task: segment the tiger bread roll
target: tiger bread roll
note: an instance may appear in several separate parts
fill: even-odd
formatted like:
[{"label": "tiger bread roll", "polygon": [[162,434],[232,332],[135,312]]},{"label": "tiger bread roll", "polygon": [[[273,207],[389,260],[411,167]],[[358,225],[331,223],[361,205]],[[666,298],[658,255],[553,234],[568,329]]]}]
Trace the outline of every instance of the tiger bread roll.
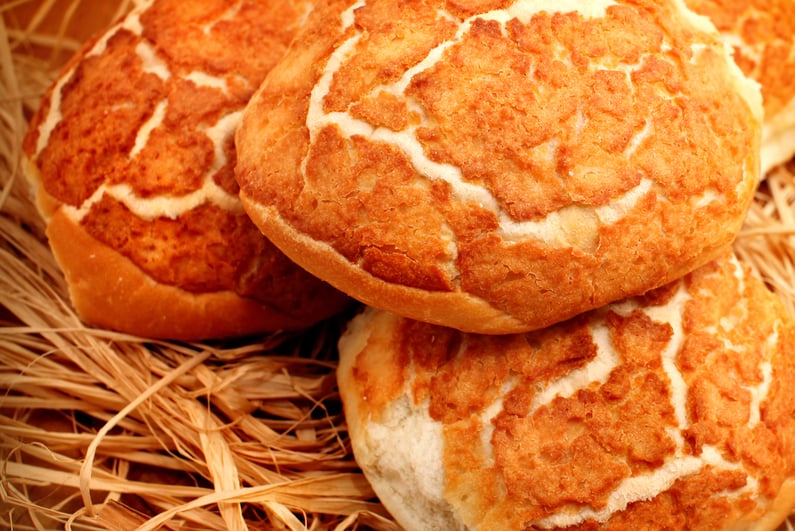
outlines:
[{"label": "tiger bread roll", "polygon": [[246,101],[285,48],[311,5],[309,1],[158,0],[142,3],[121,22],[90,42],[68,63],[43,100],[24,140],[25,168],[36,189],[38,205],[48,223],[47,234],[54,253],[68,280],[72,301],[80,317],[94,325],[143,336],[190,340],[238,336],[277,330],[304,328],[341,310],[350,299],[296,265],[267,240],[248,219],[239,200],[233,168],[236,159],[233,134]]},{"label": "tiger bread roll", "polygon": [[411,318],[469,332],[503,334],[538,329],[613,301],[658,287],[713,259],[738,233],[758,182],[761,106],[759,87],[739,70],[709,19],[689,11],[681,1],[554,2],[533,0],[409,1],[333,0],[313,12],[298,37],[249,102],[236,136],[239,162],[236,171],[244,207],[261,230],[297,264],[368,305]]},{"label": "tiger bread roll", "polygon": [[338,380],[354,456],[383,504],[406,530],[455,530],[604,529],[773,530],[785,519],[795,504],[795,324],[779,300],[729,254],[643,296],[620,301],[543,330],[506,336],[468,334],[369,308],[352,320],[339,343]]},{"label": "tiger bread roll", "polygon": [[732,46],[736,63],[747,75],[761,84],[765,115],[763,126],[761,154],[761,171],[763,176],[775,166],[789,160],[795,153],[795,0],[687,0],[687,4],[694,10],[709,17],[719,30],[725,42]]}]

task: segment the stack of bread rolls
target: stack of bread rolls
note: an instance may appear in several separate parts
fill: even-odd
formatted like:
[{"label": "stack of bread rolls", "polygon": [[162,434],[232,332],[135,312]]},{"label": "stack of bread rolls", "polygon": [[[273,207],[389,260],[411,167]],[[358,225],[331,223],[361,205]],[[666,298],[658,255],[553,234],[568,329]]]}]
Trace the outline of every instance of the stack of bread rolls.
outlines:
[{"label": "stack of bread rolls", "polygon": [[[355,457],[387,509],[406,529],[774,529],[795,505],[795,322],[776,298],[730,251],[765,171],[795,152],[792,84],[776,82],[774,76],[793,65],[792,17],[769,39],[752,30],[795,11],[795,2],[779,2],[779,17],[763,16],[767,4],[751,2],[749,15],[727,1],[331,0],[316,2],[183,2],[154,0],[86,48],[53,87],[26,140],[26,155],[52,245],[72,287],[73,302],[85,320],[102,326],[165,337],[223,336],[311,324],[341,311],[351,299],[362,305],[340,338],[338,380]],[[201,306],[197,323],[181,324],[173,294],[188,307]],[[218,319],[213,335],[194,333]],[[117,309],[144,293],[125,315]],[[229,298],[245,305],[230,311]]]},{"label": "stack of bread rolls", "polygon": [[766,116],[758,84],[734,61],[727,37],[683,2],[399,1],[324,1],[247,106],[237,136],[239,181],[243,204],[255,224],[296,263],[367,305],[341,337],[338,378],[354,454],[385,506],[406,529],[771,529],[795,506],[795,360],[792,356],[795,325],[780,303],[730,252],[759,182]]}]

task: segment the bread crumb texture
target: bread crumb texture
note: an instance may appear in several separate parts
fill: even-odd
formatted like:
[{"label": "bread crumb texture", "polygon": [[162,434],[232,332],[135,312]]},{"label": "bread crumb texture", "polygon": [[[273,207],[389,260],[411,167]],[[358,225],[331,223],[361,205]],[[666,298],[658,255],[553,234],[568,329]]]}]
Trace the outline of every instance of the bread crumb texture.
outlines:
[{"label": "bread crumb texture", "polygon": [[192,293],[232,292],[299,319],[306,310],[306,297],[325,297],[331,306],[345,298],[295,265],[261,235],[242,210],[234,177],[235,150],[234,136],[244,105],[284,50],[309,8],[309,2],[278,2],[211,0],[161,0],[141,3],[128,17],[90,42],[67,65],[42,102],[23,144],[25,153],[36,169],[40,204],[46,204],[45,217],[60,207],[96,240],[124,255],[157,283],[177,287]]},{"label": "bread crumb texture", "polygon": [[[732,257],[724,257],[642,298],[629,299],[544,330],[521,335],[491,336],[470,335],[370,310],[358,323],[358,343],[342,343],[343,365],[349,363],[350,380],[342,398],[356,404],[361,431],[357,435],[371,451],[360,456],[376,487],[386,473],[369,455],[410,444],[421,435],[375,440],[377,430],[396,402],[407,396],[414,417],[426,416],[444,437],[438,457],[444,498],[457,516],[444,525],[474,529],[724,529],[760,518],[795,470],[795,359],[795,326],[777,299]],[[427,470],[392,481],[395,490],[429,482],[433,471]]]},{"label": "bread crumb texture", "polygon": [[[266,207],[276,222],[251,209],[252,218],[267,235],[273,223],[283,223],[384,283],[440,293],[466,293],[519,320],[524,331],[545,326],[621,298],[657,287],[711,260],[737,233],[758,181],[761,98],[757,89],[731,61],[714,27],[678,2],[604,1],[583,3],[512,1],[363,1],[331,2],[314,12],[299,39],[271,73],[247,109],[238,136],[240,159],[237,176],[247,202]],[[358,292],[353,281],[344,289],[370,304],[401,314],[400,303]],[[444,307],[439,308],[435,322],[444,324]],[[301,250],[290,256],[302,264]]]}]

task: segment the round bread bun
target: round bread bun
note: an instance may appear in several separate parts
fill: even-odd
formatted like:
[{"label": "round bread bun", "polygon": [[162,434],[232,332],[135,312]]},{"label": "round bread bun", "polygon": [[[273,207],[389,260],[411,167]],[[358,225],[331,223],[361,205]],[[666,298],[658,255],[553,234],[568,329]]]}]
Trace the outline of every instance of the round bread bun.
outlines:
[{"label": "round bread bun", "polygon": [[293,263],[261,234],[242,209],[234,176],[234,132],[246,103],[269,69],[282,54],[310,7],[310,1],[159,0],[141,3],[125,19],[85,45],[66,66],[44,98],[24,140],[25,172],[34,186],[39,207],[48,225],[47,232],[52,250],[68,281],[72,302],[79,316],[90,324],[145,337],[191,340],[240,336],[286,329],[302,329],[340,311],[351,299]]},{"label": "round bread bun", "polygon": [[354,456],[382,502],[406,530],[608,529],[773,530],[795,507],[795,325],[777,297],[731,255],[723,256],[678,280],[640,297],[617,302],[540,331],[504,336],[468,334],[368,308],[353,319],[339,342],[338,380]]},{"label": "round bread bun", "polygon": [[688,6],[711,19],[726,42],[734,48],[734,59],[745,74],[760,83],[765,114],[762,132],[761,161],[762,176],[775,166],[789,160],[795,153],[795,0],[687,0]]},{"label": "round bread bun", "polygon": [[665,284],[714,258],[737,235],[759,180],[759,148],[762,111],[758,85],[741,73],[709,19],[689,11],[682,2],[567,2],[487,0],[462,2],[384,0],[377,2],[335,0],[314,11],[293,44],[248,103],[237,135],[238,161],[236,172],[245,209],[264,234],[298,264],[366,304],[401,315],[470,332],[502,334],[535,330],[585,311]]}]

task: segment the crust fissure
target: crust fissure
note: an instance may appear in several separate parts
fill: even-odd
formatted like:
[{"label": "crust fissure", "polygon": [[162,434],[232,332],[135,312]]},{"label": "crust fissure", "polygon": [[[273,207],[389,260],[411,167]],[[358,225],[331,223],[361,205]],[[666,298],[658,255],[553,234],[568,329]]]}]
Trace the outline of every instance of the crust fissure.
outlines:
[{"label": "crust fissure", "polygon": [[[479,184],[467,182],[460,168],[453,164],[434,161],[428,155],[416,132],[425,124],[413,124],[398,132],[385,127],[376,127],[364,120],[354,118],[348,110],[327,112],[324,107],[325,98],[330,93],[335,75],[355,51],[362,37],[361,33],[353,33],[332,52],[318,80],[312,88],[306,122],[310,137],[310,146],[316,141],[318,133],[325,127],[334,126],[342,137],[361,136],[373,142],[386,144],[398,148],[408,159],[417,172],[431,180],[440,180],[449,184],[454,195],[462,202],[474,204],[495,214],[500,222],[497,232],[506,242],[519,242],[531,239],[558,247],[573,246],[587,249],[593,246],[598,227],[589,229],[590,235],[572,234],[567,214],[555,211],[538,221],[517,221],[509,215],[494,194]],[[507,8],[477,15],[461,21],[454,37],[432,48],[423,58],[407,69],[396,82],[372,88],[369,97],[383,92],[399,95],[410,103],[412,112],[424,118],[424,109],[405,92],[416,75],[433,68],[441,60],[448,49],[459,44],[468,34],[475,20],[495,21],[504,29],[509,20],[516,19],[527,21],[535,14],[545,11],[562,12],[579,11],[582,16],[591,18],[604,17],[608,8],[614,2],[592,2],[586,8],[573,2],[533,2],[521,0]],[[613,224],[629,212],[652,187],[651,180],[642,179],[639,184],[608,204],[596,207],[573,207],[582,211],[593,211],[586,216],[592,220],[594,216],[603,224]],[[635,135],[627,149],[631,155],[651,132],[652,127],[647,120],[645,127]],[[347,31],[354,23],[355,9],[365,3],[359,1],[341,16],[342,28]],[[302,174],[306,177],[308,154],[301,163]],[[585,223],[578,223],[579,231],[584,230]]]}]

